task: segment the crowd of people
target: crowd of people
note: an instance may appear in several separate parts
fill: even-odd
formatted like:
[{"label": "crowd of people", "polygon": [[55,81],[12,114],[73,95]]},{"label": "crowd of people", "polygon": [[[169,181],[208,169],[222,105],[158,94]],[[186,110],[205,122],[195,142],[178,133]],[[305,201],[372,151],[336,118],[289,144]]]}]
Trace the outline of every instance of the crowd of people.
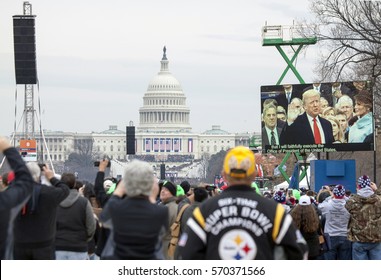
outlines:
[{"label": "crowd of people", "polygon": [[366,82],[343,83],[335,83],[329,84],[315,83],[307,87],[304,85],[286,85],[266,90],[277,93],[273,96],[264,100],[262,106],[262,144],[264,147],[269,146],[289,144],[299,144],[303,145],[320,144],[363,143],[373,143],[373,97],[369,90],[367,90]]},{"label": "crowd of people", "polygon": [[178,184],[170,181],[158,181],[149,163],[135,159],[128,163],[120,181],[106,176],[108,159],[100,162],[94,183],[79,181],[74,174],[66,173],[57,176],[46,165],[41,166],[33,162],[25,163],[6,138],[0,137],[0,152],[6,156],[12,170],[7,176],[3,176],[4,188],[0,193],[0,249],[1,259],[29,260],[93,260],[116,259],[153,260],[158,259],[177,260],[200,259],[297,259],[357,260],[368,259],[381,259],[381,190],[365,175],[358,178],[356,194],[351,194],[341,185],[331,187],[325,186],[317,193],[307,189],[283,190],[262,193],[253,183],[256,175],[255,154],[248,148],[241,146],[230,149],[225,156],[222,168],[222,175],[228,186],[222,190],[211,185],[205,184],[194,186],[185,181]]}]

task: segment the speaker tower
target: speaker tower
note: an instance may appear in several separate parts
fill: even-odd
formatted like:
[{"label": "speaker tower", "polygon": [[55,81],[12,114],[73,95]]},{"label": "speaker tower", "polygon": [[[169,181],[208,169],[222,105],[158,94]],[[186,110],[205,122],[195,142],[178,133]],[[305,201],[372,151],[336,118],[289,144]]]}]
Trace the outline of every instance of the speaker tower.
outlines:
[{"label": "speaker tower", "polygon": [[160,165],[160,178],[161,180],[165,180],[165,164],[163,163],[161,164]]},{"label": "speaker tower", "polygon": [[14,15],[13,18],[14,44],[15,71],[16,77],[16,84],[37,84],[36,52],[35,35],[35,15]]},{"label": "speaker tower", "polygon": [[126,145],[127,155],[134,155],[135,153],[135,126],[127,126],[126,129]]}]

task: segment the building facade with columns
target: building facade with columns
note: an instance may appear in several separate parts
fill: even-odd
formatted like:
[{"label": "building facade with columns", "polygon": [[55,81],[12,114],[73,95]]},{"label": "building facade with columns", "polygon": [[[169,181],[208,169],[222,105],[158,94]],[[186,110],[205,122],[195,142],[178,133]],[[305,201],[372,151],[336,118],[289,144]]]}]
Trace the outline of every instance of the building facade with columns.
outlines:
[{"label": "building facade with columns", "polygon": [[169,61],[166,55],[166,49],[164,46],[163,54],[160,64],[160,70],[152,79],[143,97],[143,105],[139,110],[139,124],[136,128],[136,155],[147,156],[156,160],[175,161],[186,161],[192,159],[200,159],[205,153],[212,154],[228,149],[235,146],[235,135],[231,133],[221,130],[219,126],[214,126],[209,130],[204,133],[193,133],[190,123],[190,110],[186,103],[186,96],[179,81],[175,78],[169,70]]},{"label": "building facade with columns", "polygon": [[[166,50],[164,46],[163,54],[160,64],[160,70],[151,80],[143,97],[142,105],[139,109],[139,122],[136,127],[135,140],[135,157],[150,161],[182,162],[201,159],[206,154],[211,155],[238,145],[249,146],[249,141],[253,134],[245,133],[235,134],[222,130],[220,126],[214,125],[208,130],[202,133],[193,133],[190,123],[190,109],[186,103],[186,96],[179,81],[169,72],[169,61],[166,55]],[[115,160],[123,161],[127,160],[126,151],[126,132],[125,128],[118,129],[117,125],[110,125],[108,129],[100,132],[82,133],[44,131],[44,137],[47,145],[43,145],[43,137],[38,137],[39,151],[43,151],[43,160],[47,160],[48,155],[47,146],[52,161],[66,161],[71,152],[84,152],[91,146],[93,156],[100,156],[106,155]],[[16,134],[16,141],[21,140],[21,134]]]}]

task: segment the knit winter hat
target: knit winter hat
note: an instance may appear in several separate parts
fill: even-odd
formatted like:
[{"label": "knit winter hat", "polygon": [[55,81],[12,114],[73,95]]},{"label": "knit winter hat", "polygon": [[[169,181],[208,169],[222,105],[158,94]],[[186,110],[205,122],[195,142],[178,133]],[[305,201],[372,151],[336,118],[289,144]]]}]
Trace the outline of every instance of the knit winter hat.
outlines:
[{"label": "knit winter hat", "polygon": [[174,196],[176,196],[177,192],[177,186],[176,186],[172,183],[170,181],[166,181],[164,182],[162,187],[168,189],[169,192]]},{"label": "knit winter hat", "polygon": [[284,203],[286,200],[286,195],[285,193],[281,191],[277,191],[274,195],[273,197],[275,201],[276,201],[280,203]]},{"label": "knit winter hat", "polygon": [[369,177],[370,176],[365,175],[358,177],[358,186],[360,189],[368,187],[370,187],[371,181]]},{"label": "knit winter hat", "polygon": [[293,205],[295,205],[296,201],[294,197],[290,197],[289,200],[289,202]]},{"label": "knit winter hat", "polygon": [[180,184],[180,185],[183,189],[185,194],[187,194],[189,192],[190,188],[190,183],[187,181],[182,181]]},{"label": "knit winter hat", "polygon": [[182,185],[176,185],[176,196],[180,196],[185,195],[185,191],[184,190],[181,186]]},{"label": "knit winter hat", "polygon": [[340,199],[344,197],[345,195],[345,190],[344,186],[340,185],[336,185],[333,190],[334,197]]},{"label": "knit winter hat", "polygon": [[194,192],[194,200],[198,202],[201,202],[208,198],[208,192],[203,188],[195,188],[193,192]]},{"label": "knit winter hat", "polygon": [[300,187],[299,190],[302,194],[305,194],[307,192],[307,188],[303,187]]},{"label": "knit winter hat", "polygon": [[294,188],[292,194],[293,192],[293,197],[297,200],[299,200],[301,195],[300,191],[299,191],[295,189]]}]

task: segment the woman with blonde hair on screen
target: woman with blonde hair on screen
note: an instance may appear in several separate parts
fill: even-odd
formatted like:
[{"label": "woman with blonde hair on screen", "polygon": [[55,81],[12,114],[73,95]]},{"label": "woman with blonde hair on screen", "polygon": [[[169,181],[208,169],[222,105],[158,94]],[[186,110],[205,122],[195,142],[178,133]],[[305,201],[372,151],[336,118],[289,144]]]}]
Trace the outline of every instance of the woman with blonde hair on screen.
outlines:
[{"label": "woman with blonde hair on screen", "polygon": [[344,133],[342,129],[341,128],[339,121],[336,117],[332,116],[328,116],[326,119],[330,121],[332,125],[333,134],[334,138],[334,142],[332,143],[344,143],[345,141]]}]

